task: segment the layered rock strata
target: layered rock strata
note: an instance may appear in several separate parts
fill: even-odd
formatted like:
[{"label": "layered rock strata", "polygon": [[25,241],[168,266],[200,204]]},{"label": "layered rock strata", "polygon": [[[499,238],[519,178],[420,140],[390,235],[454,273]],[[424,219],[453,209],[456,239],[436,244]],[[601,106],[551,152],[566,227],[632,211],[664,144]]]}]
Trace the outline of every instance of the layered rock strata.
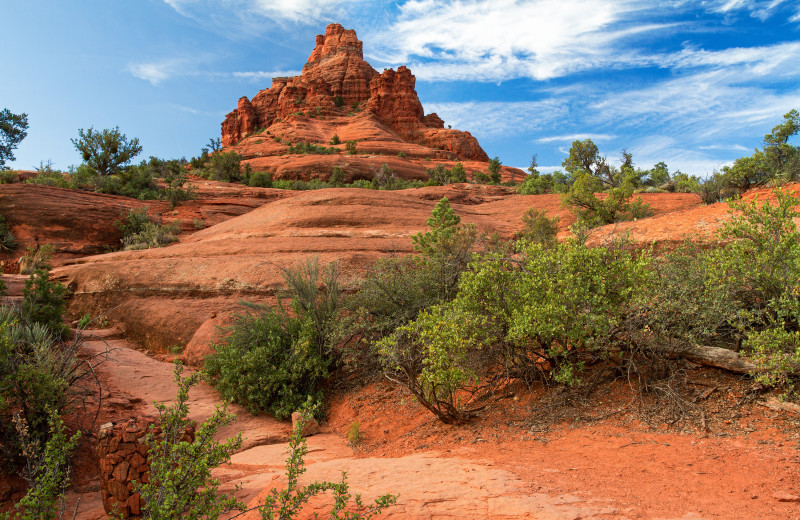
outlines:
[{"label": "layered rock strata", "polygon": [[363,43],[358,40],[354,30],[347,30],[338,24],[329,24],[324,35],[317,35],[316,44],[300,76],[274,78],[271,88],[260,91],[252,100],[245,97],[240,98],[237,108],[228,114],[221,128],[222,144],[227,147],[235,145],[258,129],[265,129],[289,116],[308,113],[318,117],[336,117],[363,110],[398,134],[403,140],[451,152],[459,160],[488,161],[488,156],[471,133],[444,128],[444,122],[435,114],[425,114],[415,89],[415,78],[409,69],[404,66],[379,73],[363,60]]}]

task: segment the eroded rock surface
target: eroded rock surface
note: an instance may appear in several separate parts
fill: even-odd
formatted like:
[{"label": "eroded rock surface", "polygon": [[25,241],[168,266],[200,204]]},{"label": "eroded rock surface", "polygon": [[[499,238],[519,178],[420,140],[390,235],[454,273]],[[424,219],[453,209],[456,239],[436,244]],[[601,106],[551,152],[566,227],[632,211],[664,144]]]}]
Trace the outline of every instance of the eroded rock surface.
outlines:
[{"label": "eroded rock surface", "polygon": [[[388,139],[413,143],[427,147],[430,155],[439,150],[448,152],[447,157],[462,160],[488,161],[488,156],[470,133],[444,128],[444,122],[435,114],[425,114],[415,89],[415,77],[405,65],[379,73],[363,60],[363,43],[357,39],[355,31],[344,29],[340,24],[329,24],[324,35],[317,35],[316,45],[302,71],[301,76],[273,78],[272,86],[257,93],[251,100],[246,97],[240,98],[237,108],[228,114],[221,128],[222,144],[227,147],[239,146],[242,140],[257,130],[268,131],[270,136],[286,137],[286,132],[272,131],[275,124],[288,121],[302,125],[307,118],[328,122],[329,130],[311,140],[326,144],[343,117],[352,117],[353,113],[363,110],[374,125],[385,125],[389,133]],[[253,143],[248,143],[251,154],[269,155],[276,147],[268,142],[253,153]],[[370,138],[368,133],[358,135],[356,139]]]}]

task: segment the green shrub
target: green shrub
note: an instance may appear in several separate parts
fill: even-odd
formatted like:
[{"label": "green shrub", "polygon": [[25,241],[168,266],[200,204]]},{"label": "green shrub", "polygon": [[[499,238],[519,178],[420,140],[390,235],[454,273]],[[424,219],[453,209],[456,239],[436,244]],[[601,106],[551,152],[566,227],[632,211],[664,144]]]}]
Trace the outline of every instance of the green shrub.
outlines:
[{"label": "green shrub", "polygon": [[142,149],[137,138],[129,140],[125,135],[120,133],[119,127],[112,129],[105,129],[101,131],[95,131],[92,127],[87,131],[79,129],[79,138],[70,140],[81,154],[84,162],[90,168],[102,176],[120,173],[125,165],[129,163],[134,157],[141,153]]},{"label": "green shrub", "polygon": [[330,144],[333,145],[337,145],[341,143],[341,141],[338,135],[336,134],[334,134],[330,141]]},{"label": "green shrub", "polygon": [[353,155],[357,154],[357,142],[355,141],[346,141],[345,146],[345,148],[348,154]]},{"label": "green shrub", "polygon": [[[31,435],[24,417],[20,414],[14,415],[14,421],[26,461],[22,475],[28,486],[27,492],[15,507],[17,513],[14,518],[21,520],[45,520],[61,518],[65,505],[64,495],[70,480],[69,456],[76,446],[81,436],[80,430],[68,439],[65,434],[63,422],[57,413],[50,411],[48,418],[49,435],[42,448],[42,441]],[[0,514],[0,518],[7,519],[8,515]]]},{"label": "green shrub", "polygon": [[0,170],[0,184],[6,184],[15,183],[20,181],[20,177],[18,173],[13,171]]},{"label": "green shrub", "polygon": [[0,213],[0,251],[8,252],[12,251],[16,248],[17,244],[15,238],[11,232],[4,216]]},{"label": "green shrub", "polygon": [[286,418],[310,398],[317,402],[321,402],[321,391],[318,386],[327,376],[328,361],[320,355],[314,340],[312,324],[305,319],[291,316],[279,309],[250,304],[246,313],[236,315],[233,325],[229,327],[223,344],[214,345],[216,352],[207,358],[205,366],[212,383],[220,392],[224,398],[240,403],[253,413],[264,412],[269,413],[280,419]]},{"label": "green shrub", "polygon": [[36,269],[47,268],[51,265],[51,262],[54,251],[54,247],[50,244],[44,244],[38,247],[29,247],[25,255],[19,258],[20,274],[32,274]]},{"label": "green shrub", "polygon": [[350,446],[354,448],[361,444],[363,437],[358,421],[354,420],[348,429],[347,435],[348,443]]},{"label": "green shrub", "polygon": [[421,404],[445,423],[460,423],[468,419],[481,407],[478,402],[483,395],[479,381],[479,361],[483,358],[475,353],[490,341],[483,317],[464,310],[453,304],[443,304],[422,311],[414,321],[399,327],[389,336],[378,342],[377,349],[389,377],[404,384]]},{"label": "green shrub", "polygon": [[[286,463],[287,486],[281,492],[274,488],[267,494],[264,504],[258,508],[263,520],[291,520],[297,518],[310,498],[332,490],[333,502],[329,512],[329,519],[367,520],[379,514],[386,508],[396,503],[396,497],[389,494],[378,497],[370,507],[364,505],[360,495],[351,496],[346,473],[342,472],[342,478],[339,483],[315,481],[305,486],[299,486],[298,479],[305,472],[304,458],[308,451],[306,442],[302,435],[303,424],[314,411],[306,407],[301,412],[304,416],[295,426],[289,442],[289,456]],[[351,497],[354,503],[350,504]]]},{"label": "green shrub", "polygon": [[169,406],[164,403],[155,403],[159,413],[158,432],[152,425],[144,440],[149,449],[148,456],[150,475],[148,483],[134,482],[134,491],[141,494],[144,520],[170,520],[183,517],[192,518],[218,518],[227,511],[244,511],[245,505],[234,497],[233,493],[223,494],[219,491],[220,481],[211,476],[211,471],[220,465],[229,462],[230,456],[242,446],[241,433],[221,444],[213,438],[220,429],[233,421],[234,416],[228,413],[225,407],[217,407],[210,417],[198,426],[193,439],[188,440],[188,395],[191,388],[200,382],[201,373],[194,373],[185,378],[181,377],[182,366],[176,362],[174,372],[178,390],[177,401]]},{"label": "green shrub", "polygon": [[620,341],[616,334],[627,315],[635,290],[646,284],[649,257],[643,253],[636,256],[619,248],[588,248],[575,241],[571,240],[548,248],[536,243],[526,243],[521,250],[521,268],[496,253],[487,254],[475,261],[463,275],[455,304],[485,318],[488,327],[500,343],[502,357],[496,361],[509,374],[526,379],[541,378],[569,385],[579,383],[584,361],[606,356]]},{"label": "green shrub", "polygon": [[248,180],[248,185],[252,187],[256,187],[269,188],[273,187],[273,181],[271,173],[267,172],[257,171],[251,174]]},{"label": "green shrub", "polygon": [[344,105],[344,100],[342,96],[341,95],[338,95],[334,96],[333,101],[336,106],[340,108]]},{"label": "green shrub", "polygon": [[24,285],[21,315],[27,323],[38,323],[44,326],[58,337],[66,337],[70,331],[63,321],[63,316],[66,309],[66,298],[68,294],[68,290],[62,283],[49,280],[50,266],[45,264],[34,271]]},{"label": "green shrub", "polygon": [[309,142],[301,142],[289,146],[288,153],[293,154],[322,154],[324,155],[337,153],[335,148],[328,148],[324,146],[320,146]]},{"label": "green shrub", "polygon": [[397,157],[402,158],[407,158],[407,154],[404,152],[402,151],[397,154]]},{"label": "green shrub", "polygon": [[[34,322],[24,312],[0,306],[0,460],[3,466],[12,471],[25,461],[24,444],[45,446],[53,435],[54,415],[73,413],[86,395],[86,383],[91,372],[86,363],[76,356],[81,343],[77,340],[62,344],[46,324]],[[15,426],[25,424],[24,433]]]},{"label": "green shrub", "polygon": [[652,212],[648,204],[643,203],[640,197],[631,202],[634,187],[630,184],[624,184],[620,187],[610,189],[606,197],[601,199],[594,194],[602,190],[602,183],[599,178],[586,174],[581,173],[575,179],[572,185],[566,193],[562,195],[562,205],[571,206],[578,219],[592,226],[597,226],[651,216]]},{"label": "green shrub", "polygon": [[92,315],[87,313],[82,316],[81,317],[78,321],[77,324],[77,328],[81,330],[84,330],[91,324],[92,320]]},{"label": "green shrub", "polygon": [[492,184],[499,184],[501,180],[501,162],[498,156],[489,161],[488,170],[488,175],[489,179]]},{"label": "green shrub", "polygon": [[337,166],[334,167],[328,182],[334,186],[340,186],[344,185],[345,177],[344,170]]},{"label": "green shrub", "polygon": [[556,237],[558,230],[559,217],[548,218],[544,211],[531,208],[523,214],[522,219],[524,226],[522,230],[518,233],[518,238],[537,243],[545,247],[550,247],[556,244]]},{"label": "green shrub", "polygon": [[123,250],[139,250],[166,246],[178,240],[177,233],[181,230],[178,222],[174,221],[166,225],[154,222],[147,212],[147,207],[139,209],[129,209],[122,220],[117,220],[114,224],[122,233],[121,245]]},{"label": "green shrub", "polygon": [[212,155],[210,161],[210,169],[214,180],[226,182],[239,182],[241,179],[241,156],[235,152],[219,152]]}]

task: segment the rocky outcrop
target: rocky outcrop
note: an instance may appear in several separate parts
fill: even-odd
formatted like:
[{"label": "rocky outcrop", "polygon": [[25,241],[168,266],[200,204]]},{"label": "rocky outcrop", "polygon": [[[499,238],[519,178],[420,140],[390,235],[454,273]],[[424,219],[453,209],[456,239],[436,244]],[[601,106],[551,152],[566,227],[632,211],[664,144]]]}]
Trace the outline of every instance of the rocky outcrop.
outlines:
[{"label": "rocky outcrop", "polygon": [[[101,482],[101,491],[103,506],[106,513],[115,512],[123,518],[137,518],[141,513],[143,503],[139,493],[135,491],[133,482],[144,484],[149,483],[150,469],[148,458],[149,451],[145,438],[151,427],[158,422],[154,417],[134,417],[122,424],[107,423],[100,426],[98,433],[98,452]],[[185,432],[185,441],[193,441],[195,425],[190,423]],[[157,436],[161,433],[157,425],[152,431]]]},{"label": "rocky outcrop", "polygon": [[453,153],[461,160],[487,161],[488,157],[475,138],[467,132],[451,130],[441,136],[437,130],[444,130],[444,121],[435,114],[425,114],[415,88],[415,78],[407,67],[401,65],[397,70],[387,69],[380,74],[363,59],[363,43],[358,39],[354,30],[348,30],[337,24],[329,24],[324,35],[317,35],[316,45],[303,69],[301,76],[273,78],[272,86],[257,93],[252,100],[241,98],[236,109],[228,114],[222,125],[222,144],[226,147],[235,146],[257,129],[266,129],[287,118],[308,116],[318,118],[341,116],[364,110],[374,119],[397,133],[400,139]]}]

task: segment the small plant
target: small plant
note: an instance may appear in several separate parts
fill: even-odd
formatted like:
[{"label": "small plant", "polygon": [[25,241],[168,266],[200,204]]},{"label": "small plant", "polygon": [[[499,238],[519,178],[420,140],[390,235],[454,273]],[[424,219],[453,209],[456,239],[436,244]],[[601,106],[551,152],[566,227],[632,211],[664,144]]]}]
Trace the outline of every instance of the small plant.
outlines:
[{"label": "small plant", "polygon": [[90,325],[92,321],[92,316],[88,313],[81,316],[77,323],[77,328],[81,330],[85,330]]},{"label": "small plant", "polygon": [[351,424],[348,430],[347,435],[348,443],[351,447],[355,448],[363,441],[363,436],[358,421],[354,420]]},{"label": "small plant", "polygon": [[4,216],[0,213],[0,251],[10,252],[16,248],[16,242],[15,238],[11,232],[6,221]]},{"label": "small plant", "polygon": [[225,406],[216,408],[210,417],[198,426],[193,438],[187,435],[189,390],[200,382],[201,374],[197,373],[182,378],[182,365],[176,361],[174,371],[175,381],[178,386],[178,395],[175,404],[155,403],[159,413],[158,430],[152,425],[144,440],[149,449],[150,478],[147,483],[134,482],[134,490],[140,493],[143,503],[143,518],[149,520],[170,520],[183,517],[194,518],[216,518],[229,511],[244,510],[245,506],[230,493],[226,495],[219,492],[220,481],[211,477],[211,470],[230,460],[230,456],[241,446],[241,433],[229,439],[223,445],[213,439],[219,429],[231,423],[235,417],[228,413]]},{"label": "small plant", "polygon": [[194,228],[199,230],[204,229],[207,225],[205,221],[201,218],[194,218],[193,220],[193,224]]},{"label": "small plant", "polygon": [[341,143],[341,141],[338,135],[339,134],[334,134],[331,139],[330,142],[331,145],[337,145]]},{"label": "small plant", "polygon": [[498,156],[489,161],[488,170],[488,175],[489,179],[492,184],[499,184],[501,180],[501,162]]},{"label": "small plant", "polygon": [[348,154],[353,155],[357,154],[357,142],[355,141],[347,141],[345,144],[345,148]]},{"label": "small plant", "polygon": [[37,269],[43,268],[50,265],[54,251],[54,247],[50,244],[45,244],[38,247],[29,247],[25,255],[21,256],[19,262],[20,270],[20,274],[31,274]]},{"label": "small plant", "polygon": [[235,152],[219,152],[212,155],[210,168],[212,172],[212,179],[225,182],[239,182],[241,178],[241,156]]},{"label": "small plant", "polygon": [[333,168],[333,170],[329,179],[329,183],[334,186],[339,186],[344,185],[345,179],[345,175],[343,169],[337,166]]},{"label": "small plant", "polygon": [[154,222],[147,212],[147,206],[140,209],[129,209],[122,220],[116,220],[115,225],[122,233],[121,243],[123,250],[133,250],[146,249],[166,246],[178,240],[176,235],[181,230],[178,222],[174,221],[166,225]]},{"label": "small plant", "polygon": [[20,181],[20,176],[17,172],[0,170],[0,184],[5,184],[16,183]]},{"label": "small plant", "polygon": [[[329,511],[329,518],[347,520],[367,520],[379,514],[386,508],[396,503],[396,496],[389,494],[381,496],[370,506],[365,506],[360,495],[351,495],[347,478],[343,471],[340,483],[315,481],[305,486],[300,486],[298,480],[305,471],[304,458],[308,451],[306,442],[302,435],[302,429],[305,418],[297,422],[289,441],[289,456],[286,463],[287,488],[281,491],[274,488],[270,490],[263,505],[258,508],[262,520],[292,520],[299,517],[305,504],[313,497],[332,490],[334,502]],[[310,417],[314,410],[306,406],[301,411],[304,418]],[[349,505],[352,497],[354,504]]]},{"label": "small plant", "polygon": [[397,157],[402,158],[406,158],[407,156],[408,155],[404,152],[402,151],[397,154]]},{"label": "small plant", "polygon": [[55,335],[62,338],[69,334],[69,330],[63,321],[63,316],[66,309],[66,298],[69,291],[62,283],[49,279],[50,266],[46,265],[35,269],[25,284],[21,313],[28,323],[38,323],[48,328]]},{"label": "small plant", "polygon": [[[14,422],[22,447],[22,451],[25,463],[22,473],[28,487],[27,493],[15,507],[18,513],[14,518],[20,520],[40,520],[61,518],[63,514],[65,492],[70,480],[69,456],[76,446],[81,436],[80,430],[68,439],[64,432],[64,424],[56,412],[50,411],[48,420],[49,430],[49,438],[42,449],[40,439],[32,435],[24,418],[18,412],[14,417]],[[0,519],[7,520],[9,516],[0,514]]]},{"label": "small plant", "polygon": [[248,180],[248,185],[251,187],[256,187],[269,188],[273,187],[273,181],[272,174],[268,172],[256,171],[251,174]]},{"label": "small plant", "polygon": [[524,226],[522,230],[517,234],[519,238],[538,243],[545,247],[549,247],[555,245],[558,228],[559,217],[549,218],[544,211],[538,210],[531,208],[523,214],[522,219]]}]

